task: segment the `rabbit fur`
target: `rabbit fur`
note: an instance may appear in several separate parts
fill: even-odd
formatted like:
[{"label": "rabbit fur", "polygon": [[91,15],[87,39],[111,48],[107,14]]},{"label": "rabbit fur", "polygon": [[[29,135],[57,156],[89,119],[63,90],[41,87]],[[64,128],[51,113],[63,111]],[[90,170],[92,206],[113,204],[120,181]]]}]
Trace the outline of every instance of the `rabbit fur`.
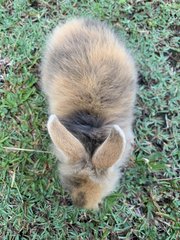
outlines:
[{"label": "rabbit fur", "polygon": [[63,186],[68,190],[75,205],[81,207],[89,209],[98,209],[98,206],[106,196],[115,190],[121,176],[121,169],[127,162],[132,151],[133,137],[132,127],[134,106],[137,88],[137,71],[136,66],[132,57],[124,45],[107,25],[97,20],[82,18],[67,21],[64,25],[59,25],[54,29],[47,42],[42,60],[41,69],[41,87],[47,97],[50,115],[47,126],[49,134],[53,143],[56,155],[60,163],[60,176]]}]

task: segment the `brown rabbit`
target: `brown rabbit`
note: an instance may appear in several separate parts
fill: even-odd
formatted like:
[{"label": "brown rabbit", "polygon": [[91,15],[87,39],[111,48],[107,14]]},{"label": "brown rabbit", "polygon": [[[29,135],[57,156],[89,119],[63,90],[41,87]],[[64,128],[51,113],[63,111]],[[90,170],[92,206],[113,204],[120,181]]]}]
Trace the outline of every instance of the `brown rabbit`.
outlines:
[{"label": "brown rabbit", "polygon": [[125,165],[132,150],[133,136],[132,128],[133,116],[133,111],[137,86],[137,73],[134,61],[123,44],[112,31],[105,24],[95,20],[81,18],[72,20],[61,26],[56,27],[47,43],[47,45],[42,62],[42,88],[48,99],[50,115],[48,122],[48,131],[53,143],[55,147],[55,152],[60,162],[60,175],[63,185],[70,193],[73,201],[76,206],[92,209],[97,209],[99,204],[103,198],[112,192],[116,187],[121,176],[120,168]]}]

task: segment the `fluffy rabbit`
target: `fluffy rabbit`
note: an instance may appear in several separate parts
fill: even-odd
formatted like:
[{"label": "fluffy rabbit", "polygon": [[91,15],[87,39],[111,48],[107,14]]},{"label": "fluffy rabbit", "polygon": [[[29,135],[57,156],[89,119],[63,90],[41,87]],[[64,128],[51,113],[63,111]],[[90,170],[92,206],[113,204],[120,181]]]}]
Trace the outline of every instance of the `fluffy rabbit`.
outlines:
[{"label": "fluffy rabbit", "polygon": [[54,30],[48,41],[42,61],[41,72],[41,82],[42,88],[48,99],[50,116],[47,125],[49,134],[52,140],[57,157],[60,161],[60,177],[63,185],[69,192],[75,205],[81,207],[89,209],[97,209],[103,198],[112,192],[116,187],[121,176],[120,168],[126,164],[132,150],[133,138],[132,126],[134,105],[137,86],[137,72],[135,63],[123,44],[117,37],[113,31],[109,29],[107,25],[96,20],[86,19],[81,18],[72,20],[61,26],[57,26]]}]

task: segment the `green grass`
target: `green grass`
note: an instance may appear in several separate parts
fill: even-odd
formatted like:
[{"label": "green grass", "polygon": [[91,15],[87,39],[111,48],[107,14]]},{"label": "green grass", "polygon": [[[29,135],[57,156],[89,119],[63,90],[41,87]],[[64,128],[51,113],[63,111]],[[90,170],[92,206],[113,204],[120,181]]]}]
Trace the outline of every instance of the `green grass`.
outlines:
[{"label": "green grass", "polygon": [[[150,1],[102,0],[98,1],[88,0],[75,1],[9,0],[0,2],[0,96],[0,228],[0,239],[6,240],[19,239],[87,239],[112,240],[121,239],[176,240],[180,229],[180,187],[179,176],[180,154],[178,148],[178,124],[180,120],[179,114],[180,110],[179,104],[180,94],[178,89],[180,85],[180,79],[177,73],[179,56],[178,39],[178,19],[180,18],[179,5],[176,1]],[[52,155],[46,152],[9,151],[3,147],[15,147],[38,150],[49,151],[50,140],[46,131],[47,111],[45,100],[38,86],[39,76],[39,66],[42,50],[46,36],[59,21],[63,21],[74,16],[92,16],[106,21],[113,26],[122,38],[127,40],[128,45],[135,57],[139,68],[139,92],[137,100],[135,125],[136,145],[134,153],[132,157],[133,163],[127,170],[119,186],[119,190],[105,200],[103,208],[100,212],[94,212],[77,209],[70,204],[69,197],[61,187],[56,170],[56,160]]]}]

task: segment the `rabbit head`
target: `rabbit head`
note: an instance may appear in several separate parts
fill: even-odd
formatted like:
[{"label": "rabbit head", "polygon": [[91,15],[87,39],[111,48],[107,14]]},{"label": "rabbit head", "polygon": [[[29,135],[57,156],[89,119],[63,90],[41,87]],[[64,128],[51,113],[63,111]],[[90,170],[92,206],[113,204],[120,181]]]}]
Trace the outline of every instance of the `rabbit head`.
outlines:
[{"label": "rabbit head", "polygon": [[125,137],[123,132],[120,127],[116,125],[112,125],[108,135],[104,141],[100,144],[92,155],[87,152],[82,142],[73,135],[61,122],[56,115],[50,115],[48,122],[48,131],[53,143],[55,147],[55,151],[57,156],[60,161],[60,171],[61,179],[62,183],[65,188],[70,194],[73,202],[76,206],[85,208],[90,209],[98,209],[98,205],[102,202],[103,198],[113,191],[118,181],[120,176],[119,169],[115,166],[117,162],[121,160],[125,147]]}]

